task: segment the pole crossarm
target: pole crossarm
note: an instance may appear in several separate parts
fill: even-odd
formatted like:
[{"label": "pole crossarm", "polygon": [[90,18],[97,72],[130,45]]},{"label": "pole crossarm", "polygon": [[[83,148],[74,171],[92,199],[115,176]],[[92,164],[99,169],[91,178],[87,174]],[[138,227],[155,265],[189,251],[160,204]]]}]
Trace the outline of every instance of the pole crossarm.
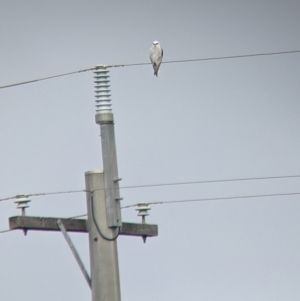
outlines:
[{"label": "pole crossarm", "polygon": [[[9,228],[12,230],[22,229],[23,230],[29,230],[52,231],[61,231],[57,224],[57,220],[60,219],[65,227],[66,231],[71,232],[88,233],[87,224],[86,219],[79,219],[57,218],[42,217],[28,216],[15,216],[9,218]],[[135,236],[144,236],[153,237],[158,236],[158,226],[151,224],[125,223],[122,223],[122,227],[120,229],[120,235]]]}]

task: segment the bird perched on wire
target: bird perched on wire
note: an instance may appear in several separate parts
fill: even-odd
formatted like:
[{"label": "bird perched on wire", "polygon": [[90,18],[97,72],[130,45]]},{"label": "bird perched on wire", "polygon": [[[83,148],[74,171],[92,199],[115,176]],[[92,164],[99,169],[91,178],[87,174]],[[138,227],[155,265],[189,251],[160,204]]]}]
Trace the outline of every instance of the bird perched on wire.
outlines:
[{"label": "bird perched on wire", "polygon": [[154,75],[157,76],[158,76],[159,72],[159,68],[161,64],[163,56],[163,50],[158,41],[154,41],[152,46],[150,49],[150,59],[153,66],[154,71]]}]

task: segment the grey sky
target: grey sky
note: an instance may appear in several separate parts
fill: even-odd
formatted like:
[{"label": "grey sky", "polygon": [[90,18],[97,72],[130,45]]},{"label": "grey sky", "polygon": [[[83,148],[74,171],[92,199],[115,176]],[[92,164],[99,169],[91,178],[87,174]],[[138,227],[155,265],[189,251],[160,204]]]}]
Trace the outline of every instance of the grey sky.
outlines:
[{"label": "grey sky", "polygon": [[[111,69],[112,105],[115,118],[115,128],[121,186],[173,182],[271,176],[300,174],[300,118],[299,86],[300,54],[178,64],[162,64],[160,77],[154,77],[151,65]],[[149,62],[149,49],[155,39],[164,47],[164,61],[300,49],[300,1],[96,1],[2,1],[0,7],[0,86],[8,84],[86,68],[99,64]],[[300,207],[299,196],[257,199],[220,201],[152,206],[148,222],[159,224],[159,236],[142,243],[142,239],[123,237],[118,239],[122,300],[190,300],[231,301],[300,300]],[[26,193],[84,189],[84,171],[102,167],[98,126],[94,121],[93,72],[86,73],[0,90],[0,137],[1,141],[0,184],[0,198]],[[0,300],[80,300],[90,300],[90,292],[61,234],[29,232],[27,237],[16,231],[0,235]],[[146,202],[275,193],[300,192],[300,179],[278,180],[121,190],[124,205]],[[86,213],[85,194],[80,194],[34,197],[28,210],[28,215],[65,217]],[[0,229],[7,229],[7,217],[19,214],[12,201],[0,202]],[[71,234],[72,238],[85,263],[89,267],[87,234]],[[123,221],[139,222],[135,209],[122,210]]]}]

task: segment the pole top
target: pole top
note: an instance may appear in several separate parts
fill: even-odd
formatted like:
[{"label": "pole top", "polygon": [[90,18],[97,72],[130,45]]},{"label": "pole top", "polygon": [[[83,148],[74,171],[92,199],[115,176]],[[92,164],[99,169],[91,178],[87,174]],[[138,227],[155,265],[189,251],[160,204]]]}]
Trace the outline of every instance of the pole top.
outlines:
[{"label": "pole top", "polygon": [[103,173],[103,170],[97,169],[93,170],[87,171],[86,170],[85,175],[92,174],[98,174]]}]

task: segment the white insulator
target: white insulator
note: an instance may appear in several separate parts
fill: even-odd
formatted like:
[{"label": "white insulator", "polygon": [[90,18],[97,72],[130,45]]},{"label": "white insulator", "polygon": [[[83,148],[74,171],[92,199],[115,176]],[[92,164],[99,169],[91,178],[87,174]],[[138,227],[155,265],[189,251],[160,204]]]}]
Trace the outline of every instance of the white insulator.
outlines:
[{"label": "white insulator", "polygon": [[110,83],[110,79],[109,72],[105,67],[105,66],[100,65],[95,68],[94,75],[95,90],[96,112],[98,113],[111,112],[111,104]]},{"label": "white insulator", "polygon": [[21,209],[22,211],[23,216],[25,213],[25,208],[28,208],[29,206],[29,204],[28,204],[31,200],[29,199],[27,195],[23,194],[21,195],[17,195],[16,198],[15,202],[13,202],[17,204],[17,209]]},{"label": "white insulator", "polygon": [[148,205],[147,203],[139,203],[138,206],[138,208],[134,210],[138,211],[138,216],[147,216],[149,215],[148,210],[152,210],[151,209]]}]

